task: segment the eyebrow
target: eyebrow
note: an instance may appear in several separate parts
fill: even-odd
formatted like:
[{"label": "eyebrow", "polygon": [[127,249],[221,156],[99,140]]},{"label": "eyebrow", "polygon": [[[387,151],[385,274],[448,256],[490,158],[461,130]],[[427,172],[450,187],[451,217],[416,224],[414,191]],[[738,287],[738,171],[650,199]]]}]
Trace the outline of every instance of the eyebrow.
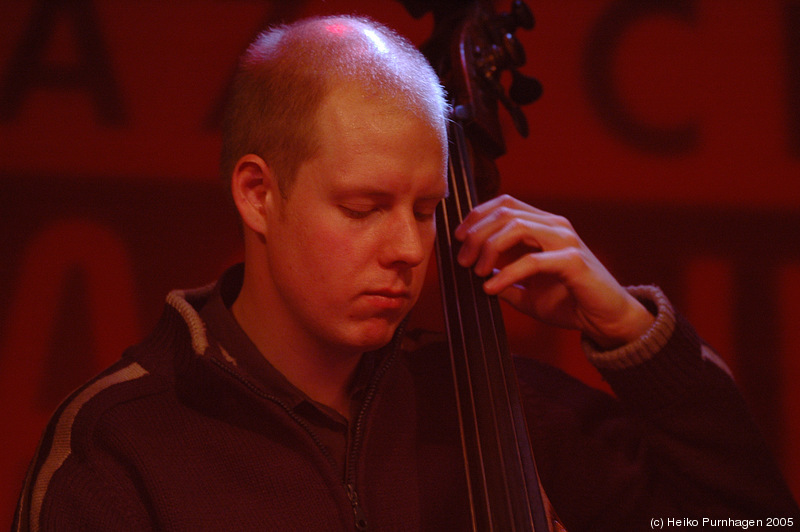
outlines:
[{"label": "eyebrow", "polygon": [[[352,196],[358,196],[369,197],[375,199],[390,199],[394,197],[394,193],[372,188],[368,188],[358,188],[341,192],[339,195],[343,197]],[[449,190],[445,189],[443,194],[437,193],[427,195],[419,197],[417,201],[438,201],[447,197],[449,193]]]}]

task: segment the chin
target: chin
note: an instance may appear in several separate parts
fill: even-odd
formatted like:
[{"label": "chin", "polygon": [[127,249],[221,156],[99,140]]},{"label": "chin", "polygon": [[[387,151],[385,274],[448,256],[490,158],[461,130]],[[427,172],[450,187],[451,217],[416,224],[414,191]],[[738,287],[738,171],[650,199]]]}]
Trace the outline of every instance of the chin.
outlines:
[{"label": "chin", "polygon": [[399,324],[382,322],[380,325],[370,324],[371,326],[363,328],[358,334],[358,339],[353,343],[363,352],[376,350],[381,348],[390,343]]},{"label": "chin", "polygon": [[360,351],[364,352],[377,350],[384,347],[390,343],[392,339],[393,335],[389,335],[379,338],[372,338],[372,337],[364,339],[363,341],[359,343],[358,348]]}]

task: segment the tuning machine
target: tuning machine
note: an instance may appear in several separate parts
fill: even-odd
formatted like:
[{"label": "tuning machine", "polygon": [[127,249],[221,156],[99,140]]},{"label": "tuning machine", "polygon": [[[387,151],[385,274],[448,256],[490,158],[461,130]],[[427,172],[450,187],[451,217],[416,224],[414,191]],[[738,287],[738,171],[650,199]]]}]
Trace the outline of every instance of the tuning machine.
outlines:
[{"label": "tuning machine", "polygon": [[[476,64],[483,79],[494,95],[508,111],[517,130],[523,137],[527,136],[529,131],[527,120],[520,107],[538,99],[542,93],[542,86],[539,81],[520,72],[519,68],[525,64],[527,59],[524,48],[515,34],[516,30],[520,28],[530,31],[535,25],[534,17],[527,5],[522,0],[514,0],[508,13],[495,14],[486,24],[489,35],[487,41],[475,48]],[[511,72],[511,83],[507,92],[501,81],[501,74],[506,71]]]}]

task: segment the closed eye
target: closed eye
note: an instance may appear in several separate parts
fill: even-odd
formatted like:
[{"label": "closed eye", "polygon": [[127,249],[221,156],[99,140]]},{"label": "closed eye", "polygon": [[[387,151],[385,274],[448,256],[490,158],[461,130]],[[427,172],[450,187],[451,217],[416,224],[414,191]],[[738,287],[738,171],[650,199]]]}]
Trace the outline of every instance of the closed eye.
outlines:
[{"label": "closed eye", "polygon": [[414,214],[417,221],[422,222],[426,222],[432,220],[434,216],[435,212],[436,211],[432,211],[428,212],[415,212]]},{"label": "closed eye", "polygon": [[354,209],[341,205],[339,207],[346,216],[353,219],[363,219],[379,209],[376,208],[358,209]]},{"label": "closed eye", "polygon": [[441,201],[440,197],[432,199],[427,199],[417,202],[414,214],[417,221],[422,222],[426,222],[431,221],[434,217],[437,207]]}]

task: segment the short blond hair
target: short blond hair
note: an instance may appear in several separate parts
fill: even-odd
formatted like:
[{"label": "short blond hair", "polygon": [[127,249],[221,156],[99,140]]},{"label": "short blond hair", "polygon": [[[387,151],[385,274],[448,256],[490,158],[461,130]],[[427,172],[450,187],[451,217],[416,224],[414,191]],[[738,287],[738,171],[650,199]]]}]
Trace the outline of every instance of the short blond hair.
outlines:
[{"label": "short blond hair", "polygon": [[269,29],[258,36],[241,58],[224,122],[221,167],[223,178],[229,180],[236,163],[242,156],[252,153],[261,156],[275,172],[282,194],[288,194],[300,164],[314,156],[319,143],[316,125],[317,114],[323,100],[334,86],[354,82],[368,92],[397,102],[426,119],[441,133],[443,146],[445,142],[445,121],[449,110],[443,89],[434,71],[423,55],[407,40],[388,28],[370,19],[350,16],[332,16],[311,18]]}]

